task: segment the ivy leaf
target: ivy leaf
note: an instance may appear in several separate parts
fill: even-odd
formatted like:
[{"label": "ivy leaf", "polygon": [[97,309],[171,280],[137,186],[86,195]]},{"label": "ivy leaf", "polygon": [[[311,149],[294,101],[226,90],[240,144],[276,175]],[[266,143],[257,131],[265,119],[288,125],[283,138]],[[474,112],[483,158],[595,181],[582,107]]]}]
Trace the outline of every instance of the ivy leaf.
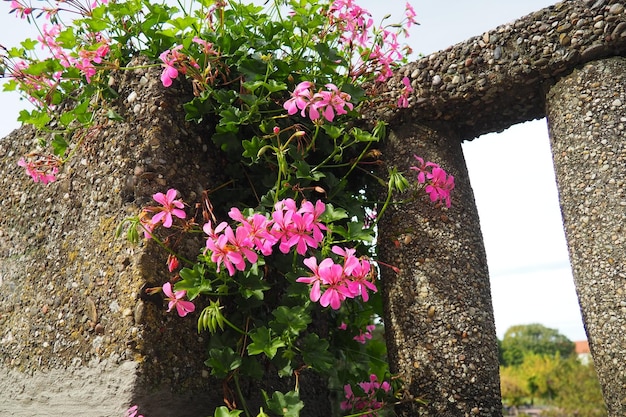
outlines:
[{"label": "ivy leaf", "polygon": [[335,209],[332,204],[328,203],[324,212],[321,217],[321,220],[325,223],[331,223],[340,220],[348,218],[348,214],[344,209],[340,208]]},{"label": "ivy leaf", "polygon": [[290,391],[286,394],[277,391],[272,394],[272,398],[265,400],[269,409],[280,416],[289,417],[299,417],[300,410],[304,407],[304,403],[300,400],[298,392]]},{"label": "ivy leaf", "polygon": [[31,124],[37,128],[42,129],[50,122],[51,118],[46,112],[42,111],[34,110],[31,113],[27,110],[21,110],[19,114],[18,120],[24,124]]},{"label": "ivy leaf", "polygon": [[286,306],[280,306],[271,313],[276,319],[270,322],[270,328],[278,334],[282,334],[283,332],[287,332],[292,335],[297,336],[302,331],[306,329],[308,325],[312,320],[305,307],[301,306],[288,307]]},{"label": "ivy leaf", "polygon": [[230,410],[225,406],[221,406],[216,409],[214,413],[214,417],[236,417],[240,415],[243,411],[244,410]]},{"label": "ivy leaf", "polygon": [[301,351],[302,351],[303,360],[314,369],[322,371],[327,371],[331,369],[335,366],[335,360],[328,350],[329,345],[328,341],[324,339],[320,339],[318,335],[310,332],[302,341]]},{"label": "ivy leaf", "polygon": [[369,242],[373,241],[373,237],[370,229],[365,229],[362,223],[358,222],[352,222],[348,224],[348,231],[347,237],[349,240],[356,241]]},{"label": "ivy leaf", "polygon": [[242,360],[240,356],[234,352],[232,348],[228,347],[224,347],[222,348],[214,348],[209,350],[209,358],[203,363],[211,368],[211,374],[219,378],[224,378],[232,371],[239,368],[242,364]]},{"label": "ivy leaf", "polygon": [[302,161],[297,161],[292,164],[296,169],[296,174],[297,178],[308,179],[314,181],[318,181],[326,176],[324,173],[319,171],[311,172],[311,167],[306,162]]},{"label": "ivy leaf", "polygon": [[252,162],[256,162],[259,158],[258,154],[260,150],[264,145],[258,137],[254,136],[251,140],[245,140],[241,143],[244,149],[243,156],[252,160]]},{"label": "ivy leaf", "polygon": [[63,136],[59,134],[55,134],[53,139],[51,143],[53,151],[53,152],[56,156],[63,157],[69,145]]},{"label": "ivy leaf", "polygon": [[248,345],[247,349],[249,355],[257,355],[263,353],[270,359],[275,356],[279,348],[284,347],[285,343],[278,338],[273,338],[271,330],[264,326],[263,326],[250,333],[250,337],[253,342]]},{"label": "ivy leaf", "polygon": [[204,269],[202,264],[195,264],[193,269],[188,268],[184,268],[178,273],[181,278],[181,281],[177,282],[175,286],[175,290],[183,290],[187,291],[187,296],[191,301],[201,293],[211,293],[213,290],[212,281],[205,279],[204,274]]}]

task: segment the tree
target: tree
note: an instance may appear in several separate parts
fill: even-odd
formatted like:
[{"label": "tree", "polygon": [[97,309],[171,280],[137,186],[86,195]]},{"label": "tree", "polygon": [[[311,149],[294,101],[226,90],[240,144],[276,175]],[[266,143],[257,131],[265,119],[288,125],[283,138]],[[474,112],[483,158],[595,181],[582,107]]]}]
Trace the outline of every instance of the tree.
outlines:
[{"label": "tree", "polygon": [[556,417],[574,416],[581,417],[607,417],[607,412],[603,398],[601,389],[593,362],[587,365],[582,365],[577,357],[571,357],[565,360],[562,360],[553,373],[554,385],[556,393],[556,397],[554,403],[558,408],[548,415]]},{"label": "tree", "polygon": [[567,358],[574,354],[575,350],[575,344],[555,329],[551,329],[537,323],[533,324],[512,326],[506,332],[501,344],[502,350],[501,354],[504,366],[514,366],[521,365],[528,354],[546,355],[554,357],[558,354],[563,358]]}]

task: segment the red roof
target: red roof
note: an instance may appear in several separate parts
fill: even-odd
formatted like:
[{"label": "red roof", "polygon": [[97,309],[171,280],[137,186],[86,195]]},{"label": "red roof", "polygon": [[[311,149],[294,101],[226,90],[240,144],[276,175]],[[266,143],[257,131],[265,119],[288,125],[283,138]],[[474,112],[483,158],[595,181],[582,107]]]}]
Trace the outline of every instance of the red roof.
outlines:
[{"label": "red roof", "polygon": [[583,340],[585,341],[578,341],[574,342],[575,344],[575,350],[576,354],[580,355],[583,354],[589,354],[590,352],[589,345],[587,340]]}]

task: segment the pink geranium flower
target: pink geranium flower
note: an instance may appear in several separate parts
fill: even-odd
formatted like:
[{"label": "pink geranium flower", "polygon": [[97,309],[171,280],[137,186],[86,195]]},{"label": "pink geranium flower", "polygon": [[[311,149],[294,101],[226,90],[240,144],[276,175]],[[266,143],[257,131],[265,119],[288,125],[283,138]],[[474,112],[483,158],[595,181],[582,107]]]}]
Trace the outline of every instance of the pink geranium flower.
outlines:
[{"label": "pink geranium flower", "polygon": [[142,415],[138,414],[138,406],[136,405],[134,405],[127,410],[125,414],[125,417],[145,417]]},{"label": "pink geranium flower", "polygon": [[203,229],[209,236],[206,242],[206,248],[211,251],[211,260],[216,263],[218,273],[222,264],[227,268],[230,276],[233,276],[237,270],[244,271],[246,267],[246,260],[252,264],[256,263],[258,259],[258,254],[251,249],[253,245],[245,229],[240,227],[235,231],[224,221],[217,226],[215,230],[211,230],[210,223],[207,223]]},{"label": "pink geranium flower", "polygon": [[352,98],[350,95],[339,90],[337,86],[329,83],[324,86],[329,90],[319,92],[314,95],[312,104],[309,110],[309,116],[312,120],[316,120],[320,118],[320,113],[327,121],[332,122],[334,119],[335,115],[340,115],[347,114],[346,107],[351,110],[353,109],[353,105],[348,101]]},{"label": "pink geranium flower", "polygon": [[444,170],[439,167],[434,167],[431,174],[426,175],[431,182],[425,187],[425,191],[430,195],[430,199],[434,202],[439,200],[445,203],[447,208],[451,206],[450,194],[455,185],[453,176],[447,174]]},{"label": "pink geranium flower", "polygon": [[185,204],[180,200],[176,200],[177,190],[173,189],[169,189],[166,194],[161,193],[157,193],[153,195],[154,200],[161,204],[163,206],[149,209],[152,210],[158,211],[152,218],[151,223],[156,224],[162,221],[163,227],[170,228],[173,223],[172,215],[184,220],[186,213],[183,209]]},{"label": "pink geranium flower", "polygon": [[404,87],[398,100],[397,104],[398,108],[407,108],[409,107],[408,98],[409,96],[414,90],[411,85],[409,78],[405,76],[402,80]]},{"label": "pink geranium flower", "polygon": [[27,161],[23,158],[20,158],[17,164],[25,169],[26,173],[32,178],[35,183],[40,182],[46,185],[49,183],[56,181],[56,176],[58,173],[58,160],[53,157],[43,157],[36,161]]},{"label": "pink geranium flower", "polygon": [[307,81],[299,83],[291,94],[291,98],[284,103],[283,106],[287,111],[289,115],[293,115],[300,110],[302,118],[306,116],[305,109],[308,107],[312,100],[313,96],[312,88],[314,87],[313,83]]},{"label": "pink geranium flower", "polygon": [[167,296],[166,299],[168,302],[168,313],[175,307],[180,317],[183,317],[195,310],[195,305],[190,301],[181,300],[186,296],[186,291],[183,290],[179,291],[173,291],[171,284],[168,282],[162,286],[163,293]]},{"label": "pink geranium flower", "polygon": [[426,182],[426,175],[430,173],[431,169],[438,166],[437,164],[430,162],[425,162],[423,158],[414,155],[414,158],[417,160],[418,164],[417,166],[411,166],[410,169],[418,172],[417,180],[418,178],[418,183],[423,184]]}]

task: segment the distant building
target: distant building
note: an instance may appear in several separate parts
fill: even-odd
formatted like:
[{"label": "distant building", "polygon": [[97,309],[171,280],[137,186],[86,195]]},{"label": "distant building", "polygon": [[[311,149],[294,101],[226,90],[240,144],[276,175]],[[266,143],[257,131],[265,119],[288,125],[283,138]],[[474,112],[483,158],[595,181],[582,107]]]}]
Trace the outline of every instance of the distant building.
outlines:
[{"label": "distant building", "polygon": [[575,341],[575,351],[580,361],[584,365],[588,365],[592,359],[590,352],[589,344],[587,340],[582,341]]}]

